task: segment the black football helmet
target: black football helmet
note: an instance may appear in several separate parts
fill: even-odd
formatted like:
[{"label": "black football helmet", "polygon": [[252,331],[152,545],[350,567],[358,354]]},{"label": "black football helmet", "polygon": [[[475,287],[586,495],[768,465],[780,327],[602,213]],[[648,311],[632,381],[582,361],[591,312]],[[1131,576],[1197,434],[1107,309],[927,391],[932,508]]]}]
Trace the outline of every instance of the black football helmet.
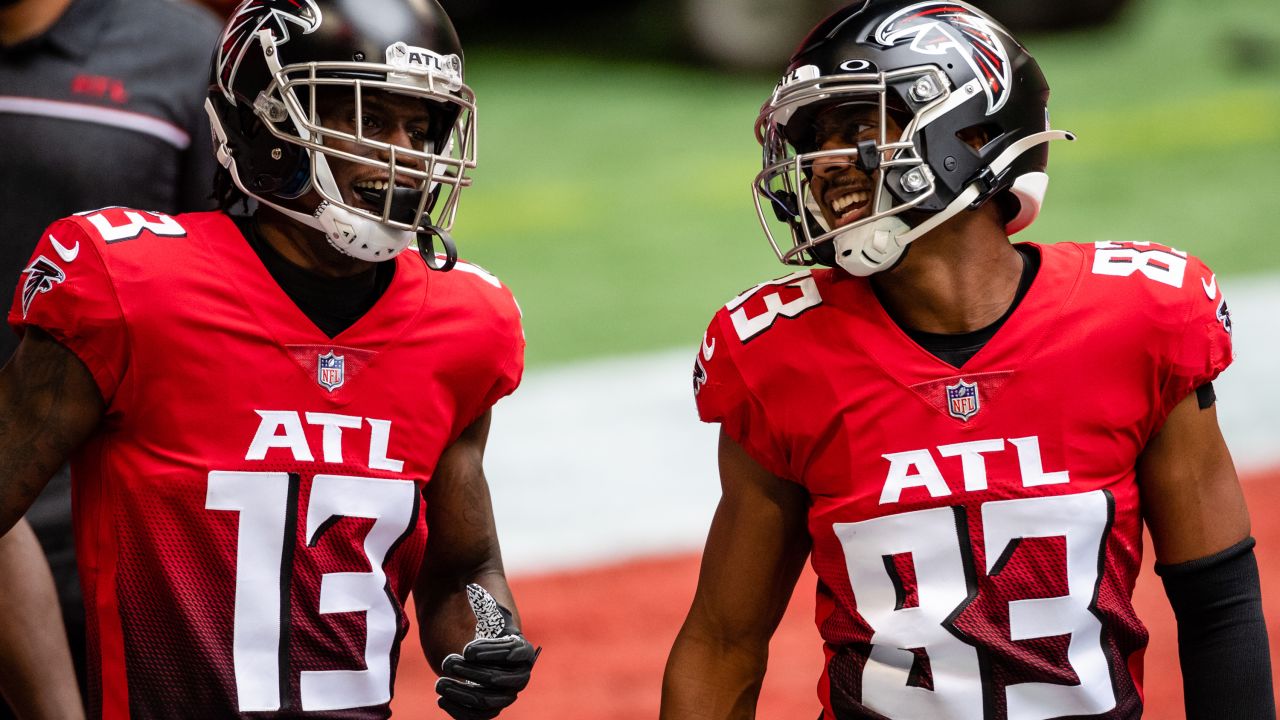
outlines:
[{"label": "black football helmet", "polygon": [[[423,256],[433,268],[447,269],[457,257],[447,233],[455,218],[459,192],[471,182],[466,172],[476,166],[475,95],[463,80],[463,51],[452,22],[436,0],[245,0],[231,12],[215,54],[206,109],[211,120],[218,159],[242,192],[300,222],[317,229],[340,251],[364,260],[381,261],[396,256],[419,234],[424,241]],[[410,149],[365,137],[359,121],[352,133],[326,123],[323,103],[335,92],[352,92],[356,118],[369,92],[391,93],[423,100],[431,117],[424,145]],[[382,209],[377,213],[345,202],[329,166],[329,158],[376,167],[386,172],[386,186],[360,192],[363,200]],[[311,213],[281,207],[280,200],[299,198],[313,189],[322,201]],[[432,237],[440,237],[447,249],[443,263],[429,250]]]},{"label": "black football helmet", "polygon": [[[1070,133],[1050,130],[1047,106],[1049,88],[1034,58],[1000,24],[969,4],[949,1],[858,0],[816,25],[794,54],[783,78],[762,108],[755,129],[763,148],[763,168],[753,183],[758,218],[782,263],[839,265],[855,275],[865,276],[893,266],[909,243],[958,213],[1001,197],[1008,234],[1029,226],[1039,212],[1047,185],[1047,141],[1074,138]],[[873,179],[864,216],[845,226],[830,228],[809,188],[815,161],[833,157],[856,165]],[[880,109],[879,140],[865,140],[850,148],[820,150],[814,120],[824,109],[860,104]],[[886,137],[886,118],[892,116],[903,129],[900,137]],[[785,251],[778,242],[784,227],[794,241]],[[976,150],[966,139],[975,133],[984,143]]]}]

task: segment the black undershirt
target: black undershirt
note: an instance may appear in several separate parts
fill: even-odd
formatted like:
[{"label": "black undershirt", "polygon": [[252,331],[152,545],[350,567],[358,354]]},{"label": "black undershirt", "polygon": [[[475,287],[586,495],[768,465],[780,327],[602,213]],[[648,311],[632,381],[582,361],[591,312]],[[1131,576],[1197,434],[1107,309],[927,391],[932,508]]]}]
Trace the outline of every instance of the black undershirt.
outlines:
[{"label": "black undershirt", "polygon": [[234,221],[271,276],[294,303],[328,337],[333,338],[351,326],[369,311],[390,285],[394,276],[395,262],[382,262],[361,273],[345,277],[332,277],[318,275],[296,265],[284,257],[259,235],[252,218],[234,217]]},{"label": "black undershirt", "polygon": [[936,357],[959,369],[985,346],[1008,319],[1026,295],[1041,265],[1041,258],[1038,249],[1032,246],[1019,244],[1013,246],[1020,256],[1023,266],[1020,280],[1012,303],[1002,316],[988,326],[967,333],[949,334],[925,332],[907,326],[895,316],[893,321],[915,342]]},{"label": "black undershirt", "polygon": [[[1009,318],[1026,295],[1040,268],[1041,258],[1039,250],[1032,245],[1018,244],[1013,246],[1022,259],[1023,267],[1018,287],[1011,305],[1002,316],[988,326],[971,332],[955,334],[944,334],[921,331],[907,326],[889,312],[893,320],[911,339],[931,354],[958,369],[979,352]],[[1200,409],[1206,409],[1216,403],[1216,394],[1210,381],[1196,388],[1197,403]]]}]

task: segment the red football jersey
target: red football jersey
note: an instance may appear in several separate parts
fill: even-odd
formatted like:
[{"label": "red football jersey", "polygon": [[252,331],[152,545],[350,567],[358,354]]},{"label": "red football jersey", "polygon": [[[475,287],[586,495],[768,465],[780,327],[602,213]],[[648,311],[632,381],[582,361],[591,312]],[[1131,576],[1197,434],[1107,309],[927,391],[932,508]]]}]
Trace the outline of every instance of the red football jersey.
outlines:
[{"label": "red football jersey", "polygon": [[41,327],[78,356],[92,373],[107,404],[103,425],[72,459],[74,519],[90,638],[92,713],[107,718],[273,717],[388,718],[399,644],[409,627],[403,606],[418,574],[427,538],[424,491],[442,451],[497,400],[515,389],[522,373],[524,344],[516,303],[497,278],[462,262],[450,273],[432,273],[413,251],[398,256],[391,286],[364,316],[334,339],[320,332],[277,285],[231,220],[220,212],[169,216],[110,207],[59,221],[45,232],[21,281],[9,318],[14,328]]},{"label": "red football jersey", "polygon": [[1042,266],[1024,299],[990,341],[959,370],[916,345],[883,310],[867,280],[824,269],[800,272],[749,290],[717,312],[695,363],[694,382],[701,419],[718,423],[762,466],[808,490],[812,564],[819,578],[816,618],[827,660],[818,691],[826,718],[1021,720],[1066,717],[1133,719],[1141,714],[1142,656],[1148,637],[1130,602],[1142,552],[1137,458],[1174,406],[1224,369],[1231,360],[1229,316],[1213,275],[1197,260],[1171,248],[1139,243],[1061,244],[1040,247]]}]

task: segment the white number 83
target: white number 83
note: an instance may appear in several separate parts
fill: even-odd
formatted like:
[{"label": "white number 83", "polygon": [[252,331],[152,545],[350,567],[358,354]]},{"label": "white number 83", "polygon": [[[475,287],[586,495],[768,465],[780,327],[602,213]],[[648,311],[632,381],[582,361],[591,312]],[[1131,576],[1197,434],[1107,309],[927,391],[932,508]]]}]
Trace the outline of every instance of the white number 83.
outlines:
[{"label": "white number 83", "polygon": [[[834,531],[842,545],[858,612],[873,629],[872,648],[862,675],[862,704],[888,717],[948,720],[983,720],[983,682],[977,651],[948,629],[955,613],[971,600],[968,531],[959,508],[944,507],[892,515],[861,522],[834,524]],[[1008,685],[1005,690],[1009,720],[1034,720],[1108,712],[1117,702],[1101,637],[1102,625],[1091,609],[1100,583],[1100,558],[1111,517],[1112,500],[1103,490],[1088,493],[987,502],[981,507],[987,573],[991,573],[1011,544],[1025,538],[1065,538],[1067,596],[1009,601],[1010,641],[1069,635],[1068,659],[1079,685],[1027,682]],[[887,557],[910,553],[914,567],[918,604],[900,608],[900,588],[887,569]],[[927,652],[934,685],[932,690],[907,684],[918,647]]]}]

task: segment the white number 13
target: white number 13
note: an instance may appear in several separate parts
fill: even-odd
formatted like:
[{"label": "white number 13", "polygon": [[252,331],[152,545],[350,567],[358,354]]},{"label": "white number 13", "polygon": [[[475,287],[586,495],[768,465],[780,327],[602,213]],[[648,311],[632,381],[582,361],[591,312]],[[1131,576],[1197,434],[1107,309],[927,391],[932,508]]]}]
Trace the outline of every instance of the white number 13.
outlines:
[{"label": "white number 13", "polygon": [[[382,565],[392,545],[404,534],[415,514],[417,489],[411,481],[317,474],[313,480],[307,511],[307,545],[315,544],[319,531],[335,517],[357,517],[375,520],[362,545],[371,571],[324,574],[319,595],[319,613],[365,612],[367,629],[364,670],[301,671],[300,676],[301,705],[303,711],[322,711],[378,705],[391,700],[390,655],[397,629],[397,613],[385,589],[386,577]],[[214,472],[209,475],[206,509],[239,512],[233,653],[240,712],[276,711],[282,708],[280,667],[282,619],[288,584],[282,586],[283,560],[288,542],[291,551],[291,482],[287,472]]]}]

